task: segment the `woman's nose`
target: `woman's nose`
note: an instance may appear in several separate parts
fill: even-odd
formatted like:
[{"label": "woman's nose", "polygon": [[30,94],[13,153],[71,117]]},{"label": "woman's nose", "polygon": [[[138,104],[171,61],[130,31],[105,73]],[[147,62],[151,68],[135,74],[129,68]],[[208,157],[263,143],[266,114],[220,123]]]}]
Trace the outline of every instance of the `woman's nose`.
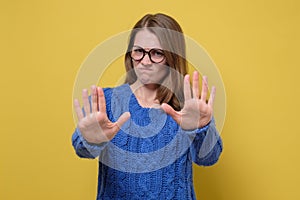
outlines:
[{"label": "woman's nose", "polygon": [[144,58],[141,60],[141,64],[146,65],[152,64],[152,61],[150,59],[149,54],[145,54]]}]

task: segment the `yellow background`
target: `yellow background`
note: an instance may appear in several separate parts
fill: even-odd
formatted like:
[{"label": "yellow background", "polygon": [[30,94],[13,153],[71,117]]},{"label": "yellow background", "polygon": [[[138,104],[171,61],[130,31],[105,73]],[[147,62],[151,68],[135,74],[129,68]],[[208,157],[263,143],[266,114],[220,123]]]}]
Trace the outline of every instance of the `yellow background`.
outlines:
[{"label": "yellow background", "polygon": [[75,78],[82,62],[94,47],[112,35],[130,29],[138,19],[146,13],[163,12],[172,16],[180,23],[185,33],[193,38],[205,48],[218,66],[225,85],[227,97],[227,113],[224,128],[221,134],[224,142],[224,151],[219,161],[215,166],[206,168],[195,166],[194,175],[196,193],[199,199],[246,200],[300,199],[299,187],[300,183],[300,163],[299,159],[300,133],[299,122],[300,82],[299,77],[300,67],[299,63],[300,6],[298,0],[254,0],[250,1],[238,0],[219,1],[187,0],[177,1],[173,0],[151,1],[132,0],[124,1],[99,1],[57,0],[47,1],[35,0],[20,1],[1,1],[0,6],[1,35],[0,39],[1,53],[0,93],[1,97],[0,132],[0,199],[6,200],[17,199],[76,199],[80,200],[95,199],[97,183],[97,160],[78,159],[73,150],[71,144],[71,136],[75,126],[72,115],[72,91]]}]

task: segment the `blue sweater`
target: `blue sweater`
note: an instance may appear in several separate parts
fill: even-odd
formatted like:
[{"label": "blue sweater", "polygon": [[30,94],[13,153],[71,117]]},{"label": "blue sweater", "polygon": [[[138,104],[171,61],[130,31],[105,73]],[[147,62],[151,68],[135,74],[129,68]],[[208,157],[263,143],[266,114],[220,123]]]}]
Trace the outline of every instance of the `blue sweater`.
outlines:
[{"label": "blue sweater", "polygon": [[145,108],[139,105],[128,84],[125,84],[115,88],[106,88],[104,91],[106,102],[107,114],[110,120],[114,122],[118,119],[121,114],[127,111],[131,113],[131,118],[123,125],[121,129],[111,141],[102,143],[98,145],[88,143],[81,134],[77,127],[72,137],[72,143],[78,156],[84,158],[99,158],[98,186],[98,192],[97,199],[121,199],[140,200],[145,199],[149,200],[153,199],[157,200],[174,199],[183,200],[196,199],[193,186],[192,161],[199,165],[208,166],[216,163],[222,151],[222,141],[217,131],[213,119],[207,126],[191,131],[183,130],[171,117],[159,109],[153,108]]}]

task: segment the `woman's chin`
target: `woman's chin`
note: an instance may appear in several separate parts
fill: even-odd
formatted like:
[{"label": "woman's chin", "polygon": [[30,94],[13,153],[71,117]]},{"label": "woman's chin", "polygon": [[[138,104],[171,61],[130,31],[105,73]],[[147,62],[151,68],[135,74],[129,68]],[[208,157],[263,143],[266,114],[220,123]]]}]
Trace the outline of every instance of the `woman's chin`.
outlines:
[{"label": "woman's chin", "polygon": [[156,87],[159,83],[154,81],[151,79],[139,79],[139,82],[143,85],[148,86],[152,86]]},{"label": "woman's chin", "polygon": [[144,84],[142,85],[153,84],[153,81],[150,76],[141,76],[137,79],[139,79],[140,83]]}]

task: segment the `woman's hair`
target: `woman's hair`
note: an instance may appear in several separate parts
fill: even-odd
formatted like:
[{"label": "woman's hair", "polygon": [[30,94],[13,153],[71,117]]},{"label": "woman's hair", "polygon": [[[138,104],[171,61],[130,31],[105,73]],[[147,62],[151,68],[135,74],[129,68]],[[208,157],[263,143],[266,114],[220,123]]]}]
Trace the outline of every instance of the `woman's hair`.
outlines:
[{"label": "woman's hair", "polygon": [[161,103],[167,103],[171,106],[176,110],[180,110],[183,105],[184,101],[183,92],[183,77],[187,72],[187,63],[185,57],[185,42],[182,30],[179,24],[172,18],[164,14],[159,13],[154,15],[148,14],[141,18],[135,25],[132,30],[129,38],[129,42],[126,55],[125,56],[125,65],[127,73],[125,83],[132,84],[138,79],[133,69],[134,68],[132,60],[130,56],[130,51],[132,50],[134,43],[136,34],[141,30],[146,29],[156,35],[164,51],[166,59],[166,65],[170,68],[169,73],[163,82],[163,84],[160,84],[157,92],[156,99]]}]

